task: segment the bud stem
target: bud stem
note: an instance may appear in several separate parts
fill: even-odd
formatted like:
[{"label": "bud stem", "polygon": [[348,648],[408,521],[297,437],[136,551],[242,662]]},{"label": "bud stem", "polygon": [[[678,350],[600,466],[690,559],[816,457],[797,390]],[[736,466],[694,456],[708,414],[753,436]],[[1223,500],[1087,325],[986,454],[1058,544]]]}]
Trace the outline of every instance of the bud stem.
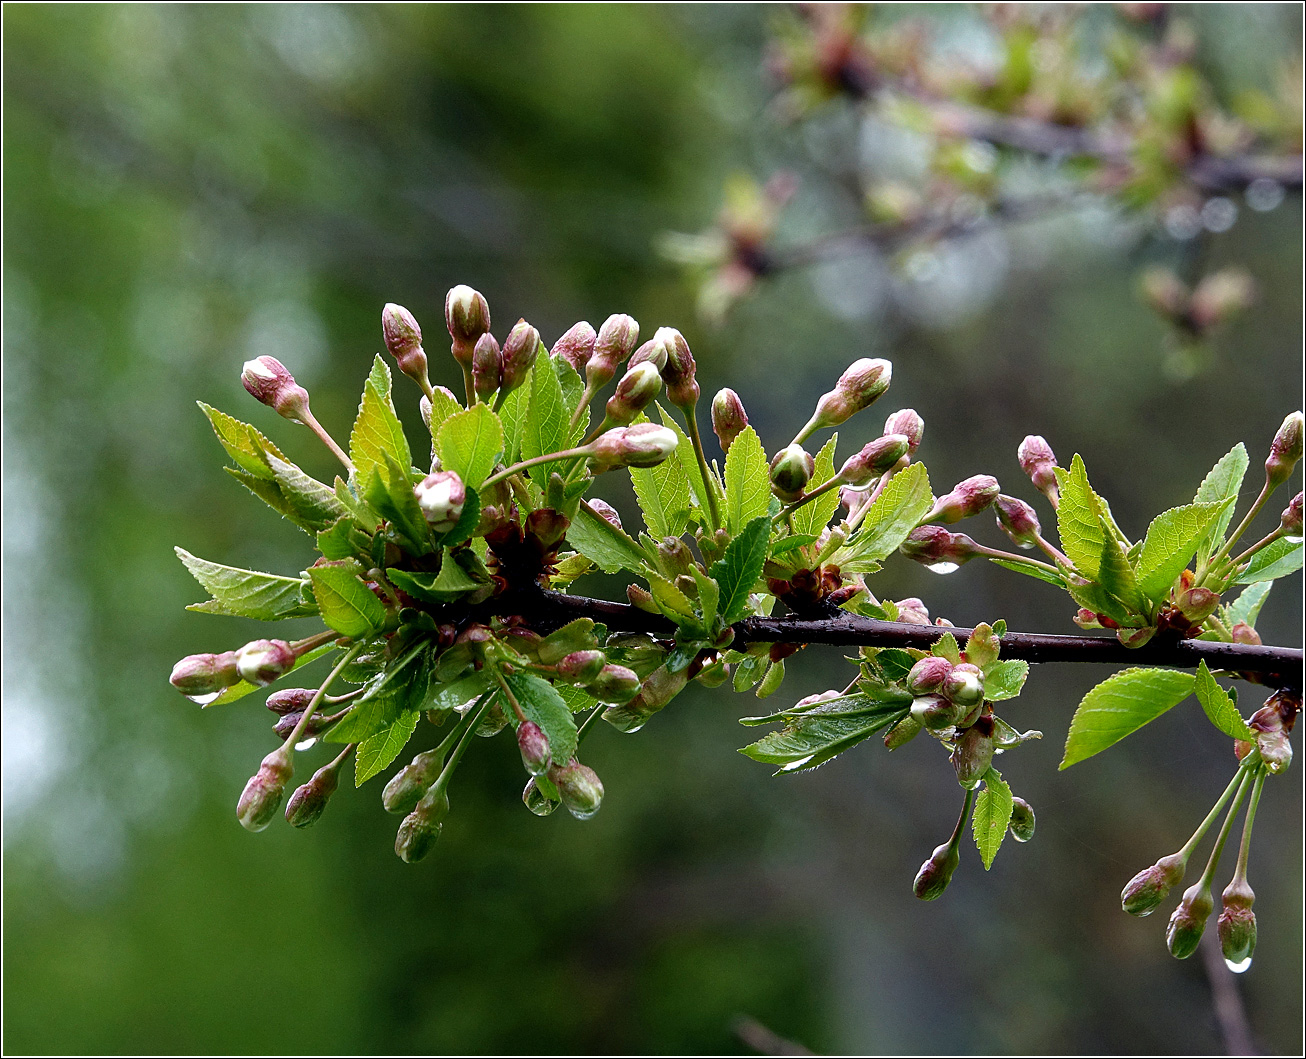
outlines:
[{"label": "bud stem", "polygon": [[704,483],[713,530],[724,525],[721,520],[716,495],[716,477],[708,467],[693,406],[691,405],[685,412],[687,430]]},{"label": "bud stem", "polygon": [[1219,550],[1208,563],[1208,569],[1214,568],[1224,560],[1234,544],[1248,528],[1275,489],[1275,485],[1271,481],[1267,472],[1267,477],[1258,497],[1234,531]]},{"label": "bud stem", "polygon": [[845,484],[842,478],[836,475],[805,493],[801,498],[785,507],[773,519],[773,525],[779,525],[782,520],[786,518],[799,508],[823,494],[836,487]]},{"label": "bud stem", "polygon": [[1184,846],[1176,854],[1186,861],[1229,799],[1241,785],[1250,766],[1247,758],[1244,761],[1225,790],[1217,800],[1208,814]]},{"label": "bud stem", "polygon": [[544,463],[577,457],[583,458],[589,456],[592,451],[590,446],[586,445],[578,447],[546,454],[519,462],[487,478],[481,485],[482,490],[521,471]]},{"label": "bud stem", "polygon": [[293,751],[325,695],[327,690],[339,674],[363,648],[363,643],[357,643],[348,649],[333,668],[306,707],[300,720],[282,746],[284,750]]},{"label": "bud stem", "polygon": [[965,828],[965,824],[973,807],[979,788],[979,783],[966,790],[960,815],[949,842],[949,846],[954,850],[958,846]]},{"label": "bud stem", "polygon": [[457,735],[457,742],[442,770],[427,794],[432,790],[446,791],[453,774],[467,748],[470,744],[481,719],[493,702],[494,698],[498,693],[498,689],[492,689],[482,695],[468,711],[466,717],[466,727],[459,732],[457,728],[441,745],[441,749]]},{"label": "bud stem", "polygon": [[346,454],[325,429],[306,406],[301,414],[305,423],[342,463],[351,477],[355,472],[354,466]]},{"label": "bud stem", "polygon": [[1255,774],[1255,780],[1245,820],[1234,877],[1234,882],[1245,882],[1254,820],[1266,775],[1266,769],[1258,768]]},{"label": "bud stem", "polygon": [[497,666],[492,666],[492,674],[513,710],[520,724],[529,721],[520,704],[510,689],[503,675]]},{"label": "bud stem", "polygon": [[1286,535],[1286,530],[1280,526],[1229,562],[1235,568],[1252,557],[1257,552],[1281,537]]},{"label": "bud stem", "polygon": [[328,629],[290,644],[293,653],[298,657],[332,641],[340,639],[340,635],[333,630]]},{"label": "bud stem", "polygon": [[607,707],[601,703],[591,713],[579,727],[577,733],[577,746],[581,742],[601,717]]},{"label": "bud stem", "polygon": [[1240,770],[1241,774],[1237,791],[1226,815],[1225,820],[1218,834],[1204,870],[1198,882],[1203,889],[1209,888],[1220,859],[1226,841],[1238,811],[1247,792],[1250,770]]},{"label": "bud stem", "polygon": [[596,389],[593,383],[587,381],[581,397],[569,420],[569,429],[574,429],[579,422],[585,410],[589,405],[595,395]]}]

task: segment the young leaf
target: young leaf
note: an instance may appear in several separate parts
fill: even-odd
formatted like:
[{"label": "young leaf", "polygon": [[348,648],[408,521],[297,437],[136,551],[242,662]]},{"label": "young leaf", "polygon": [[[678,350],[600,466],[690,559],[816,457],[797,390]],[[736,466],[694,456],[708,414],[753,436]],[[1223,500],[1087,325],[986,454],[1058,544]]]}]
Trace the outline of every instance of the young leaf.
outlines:
[{"label": "young leaf", "polygon": [[954,635],[949,632],[940,637],[931,648],[931,655],[944,658],[956,665],[961,662],[959,645]]},{"label": "young leaf", "polygon": [[1230,628],[1240,622],[1254,627],[1261,608],[1273,585],[1272,581],[1251,583],[1228,607],[1228,624]]},{"label": "young leaf", "polygon": [[449,417],[463,410],[462,405],[450,394],[446,392],[441,388],[436,388],[431,403],[431,411],[430,432],[433,438],[437,435],[440,428]]},{"label": "young leaf", "polygon": [[337,476],[334,480],[334,492],[337,498],[355,521],[367,534],[373,534],[377,529],[380,519],[355,492],[353,487],[346,483],[341,477]]},{"label": "young leaf", "polygon": [[240,469],[259,478],[270,479],[274,476],[263,455],[269,452],[283,459],[283,455],[278,448],[255,428],[202,402],[196,402],[208,418],[217,438]]},{"label": "young leaf", "polygon": [[931,508],[934,502],[925,465],[916,462],[893,476],[884,490],[871,505],[854,540],[837,554],[850,559],[880,561],[893,554]]},{"label": "young leaf", "polygon": [[[575,446],[582,436],[569,428],[570,408],[566,407],[559,379],[554,367],[554,363],[541,347],[530,375],[530,392],[529,411],[522,425],[520,437],[521,459],[528,459]],[[542,487],[546,486],[550,475],[557,465],[543,464],[528,470],[530,477]]]},{"label": "young leaf", "polygon": [[315,532],[326,528],[347,512],[331,488],[308,475],[295,465],[269,452],[265,456],[287,508],[288,517]]},{"label": "young leaf", "polygon": [[[769,733],[757,742],[740,750],[744,755],[761,762],[780,766],[778,772],[788,773],[815,768],[906,715],[910,706],[910,696],[904,698],[877,702],[864,695],[856,695],[831,701],[814,710],[795,716],[782,730]],[[864,711],[859,709],[855,716],[824,716],[820,710],[830,706],[845,714],[851,700],[865,705]]]},{"label": "young leaf", "polygon": [[[577,745],[577,733],[572,711],[552,685],[538,677],[528,674],[517,673],[505,675],[505,679],[526,718],[539,726],[549,740],[551,757],[556,762],[564,764],[570,761],[575,754]],[[514,728],[518,721],[513,716]]]},{"label": "young leaf", "polygon": [[382,463],[367,477],[366,498],[369,505],[390,522],[392,528],[406,538],[411,549],[421,555],[431,551],[431,532],[419,505],[408,473],[387,454],[383,454]]},{"label": "young leaf", "polygon": [[357,416],[350,434],[349,448],[350,458],[355,466],[358,481],[364,482],[373,470],[384,466],[387,454],[405,469],[412,464],[411,452],[391,399],[391,376],[388,367],[378,353],[364,388]]},{"label": "young leaf", "polygon": [[[1218,503],[1228,500],[1236,501],[1249,463],[1248,455],[1243,444],[1239,442],[1223,457],[1218,461],[1202,482],[1193,500],[1194,504]],[[1198,555],[1200,561],[1207,560],[1223,541],[1225,532],[1234,512],[1234,505],[1230,504],[1212,525],[1199,546]]]},{"label": "young leaf", "polygon": [[330,743],[361,743],[375,734],[384,732],[407,712],[419,712],[428,706],[431,679],[430,644],[424,641],[416,644],[387,667],[384,672],[370,681],[347,715],[324,733],[323,740]]},{"label": "young leaf", "polygon": [[613,573],[622,570],[643,574],[649,569],[649,561],[636,542],[621,530],[593,512],[592,508],[582,502],[567,532],[567,539],[576,550],[596,564],[604,573]]},{"label": "young leaf", "polygon": [[1217,503],[1195,504],[1171,509],[1158,515],[1149,526],[1136,565],[1136,571],[1139,589],[1151,600],[1160,601],[1167,595],[1172,584],[1196,553],[1201,542],[1234,501],[1230,498]]},{"label": "young leaf", "polygon": [[724,624],[729,625],[741,619],[748,610],[748,598],[761,574],[766,559],[767,545],[771,524],[769,515],[761,515],[750,521],[739,535],[730,542],[723,557],[711,566],[710,574],[717,581],[720,591],[720,610]]},{"label": "young leaf", "polygon": [[[825,527],[839,506],[839,489],[832,489],[806,504],[793,513],[792,519],[795,532],[802,534],[819,534]],[[815,456],[813,474],[810,481],[814,487],[830,479],[834,473],[834,458],[839,436],[835,432]]]},{"label": "young leaf", "polygon": [[695,618],[694,610],[687,596],[676,586],[665,578],[655,573],[648,573],[647,577],[654,602],[663,615],[680,625]]},{"label": "young leaf", "polygon": [[350,558],[357,558],[361,560],[370,555],[372,538],[357,527],[355,520],[350,516],[344,516],[329,528],[317,534],[318,549],[325,558],[334,560]]},{"label": "young leaf", "polygon": [[[667,459],[652,467],[646,468],[630,467],[630,476],[648,532],[656,539],[681,536],[689,520],[690,498],[688,480],[678,459]],[[642,415],[640,421],[648,421]]]},{"label": "young leaf", "polygon": [[1248,568],[1234,579],[1234,584],[1247,584],[1272,581],[1301,569],[1303,564],[1303,541],[1299,538],[1288,538],[1284,537],[1272,542],[1252,556]]},{"label": "young leaf", "polygon": [[986,871],[990,869],[1006,834],[1014,806],[1012,792],[999,773],[991,765],[983,778],[985,788],[979,793],[973,810],[972,823],[973,835]]},{"label": "young leaf", "polygon": [[1090,486],[1083,460],[1077,453],[1068,472],[1058,467],[1056,475],[1062,497],[1057,510],[1058,531],[1062,549],[1080,574],[1091,581],[1097,578],[1104,537],[1102,522],[1103,510],[1100,499]]},{"label": "young leaf", "polygon": [[[521,461],[521,437],[525,420],[529,412],[530,392],[526,385],[522,385],[512,391],[497,412],[504,432],[504,444],[503,461],[506,466]],[[434,436],[438,436],[438,430]]]},{"label": "young leaf", "polygon": [[725,476],[727,527],[732,535],[738,533],[752,519],[767,513],[771,499],[768,462],[762,445],[754,429],[748,425],[735,439],[726,455]]},{"label": "young leaf", "polygon": [[360,787],[371,778],[389,766],[401,752],[415,731],[420,715],[418,710],[404,710],[387,728],[364,739],[356,749],[355,787]]},{"label": "young leaf", "polygon": [[991,701],[1000,701],[1018,697],[1029,672],[1029,662],[1018,659],[1008,659],[995,662],[984,671],[985,698]]},{"label": "young leaf", "polygon": [[1170,670],[1150,668],[1131,668],[1116,674],[1089,691],[1080,704],[1072,720],[1060,769],[1065,769],[1109,747],[1162,714],[1192,693],[1195,679],[1191,674]]},{"label": "young leaf", "polygon": [[1065,588],[1065,583],[1058,574],[1030,562],[1014,561],[999,559],[988,559],[994,564],[1012,571],[1030,576],[1060,588]]},{"label": "young leaf", "polygon": [[174,551],[190,573],[214,597],[210,603],[192,605],[186,609],[264,620],[273,620],[311,615],[317,612],[311,602],[306,602],[302,594],[306,584],[304,580],[225,566],[198,558],[178,546]]},{"label": "young leaf", "polygon": [[308,571],[322,618],[330,627],[342,635],[356,639],[373,634],[382,628],[386,619],[385,607],[361,579],[361,564],[349,560],[310,567]]},{"label": "young leaf", "polygon": [[1256,737],[1241,716],[1231,695],[1215,681],[1206,664],[1203,660],[1196,673],[1195,682],[1196,695],[1209,720],[1218,730],[1234,739],[1253,741]]},{"label": "young leaf", "polygon": [[386,570],[387,577],[400,590],[424,602],[441,603],[453,602],[469,592],[481,587],[481,583],[471,578],[447,553],[438,573],[421,572],[413,573],[395,569]]},{"label": "young leaf", "polygon": [[457,472],[467,487],[479,488],[492,471],[504,447],[503,427],[496,415],[485,404],[477,404],[471,408],[453,415],[439,429],[436,446],[444,468]]},{"label": "young leaf", "polygon": [[690,570],[698,588],[698,606],[702,616],[702,621],[705,628],[710,631],[719,612],[720,592],[719,586],[713,579],[701,572],[697,565],[693,565]]},{"label": "young leaf", "polygon": [[1101,548],[1097,579],[1102,588],[1111,596],[1123,603],[1126,609],[1135,614],[1145,614],[1147,602],[1139,588],[1132,568],[1120,543],[1111,532],[1109,526],[1103,524],[1103,543]]}]

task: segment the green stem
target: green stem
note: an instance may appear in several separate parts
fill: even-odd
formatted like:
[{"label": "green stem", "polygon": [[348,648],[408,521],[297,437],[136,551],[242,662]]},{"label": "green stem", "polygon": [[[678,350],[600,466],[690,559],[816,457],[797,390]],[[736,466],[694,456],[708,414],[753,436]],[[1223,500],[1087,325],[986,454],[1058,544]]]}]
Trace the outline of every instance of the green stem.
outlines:
[{"label": "green stem", "polygon": [[304,732],[325,695],[327,690],[339,674],[361,650],[364,645],[358,642],[347,650],[327,676],[310,701],[297,725],[283,745],[283,750],[292,750]]},{"label": "green stem", "polygon": [[1246,776],[1249,765],[1245,759],[1236,772],[1230,783],[1202,822],[1185,845],[1178,851],[1178,855],[1186,862],[1228,800],[1241,785]]},{"label": "green stem", "polygon": [[500,670],[494,666],[492,675],[505,695],[517,718],[519,723],[525,723],[528,719],[516,697],[512,692]]},{"label": "green stem", "polygon": [[582,416],[584,411],[589,405],[595,394],[596,389],[588,379],[581,397],[569,420],[569,429],[574,429],[579,422]]},{"label": "green stem", "polygon": [[1035,533],[1035,537],[1036,543],[1041,550],[1056,562],[1060,562],[1068,566],[1074,566],[1067,556],[1048,541],[1040,534]]},{"label": "green stem", "polygon": [[577,745],[582,741],[608,707],[606,704],[600,703],[586,718],[577,731]]},{"label": "green stem", "polygon": [[1211,852],[1206,866],[1198,882],[1201,889],[1208,889],[1219,862],[1226,841],[1246,791],[1249,774],[1244,771],[1232,803]]},{"label": "green stem", "polygon": [[1035,566],[1060,576],[1057,568],[1049,564],[1019,554],[991,548],[981,545],[977,545],[977,551],[979,555],[992,559],[1000,559],[1025,565]]},{"label": "green stem", "polygon": [[340,638],[340,634],[334,630],[328,629],[290,644],[291,648],[297,657],[309,652],[327,643]]},{"label": "green stem", "polygon": [[978,792],[978,783],[976,786],[966,790],[963,806],[955,828],[948,844],[950,848],[955,850],[959,843],[964,830],[965,823],[972,808]]},{"label": "green stem", "polygon": [[1256,771],[1255,781],[1244,825],[1234,878],[1234,882],[1245,882],[1254,820],[1267,771],[1263,768]]},{"label": "green stem", "polygon": [[430,789],[446,791],[453,774],[473,737],[477,726],[492,702],[497,689],[493,689],[484,694],[468,712],[470,721],[437,779]]},{"label": "green stem", "polygon": [[571,449],[562,450],[521,461],[487,478],[481,485],[482,490],[521,471],[544,463],[577,457],[584,457],[590,455],[591,451],[587,445]]},{"label": "green stem", "polygon": [[1209,566],[1214,569],[1226,556],[1234,544],[1247,529],[1273,492],[1275,487],[1271,482],[1267,473],[1266,480],[1257,498],[1235,530],[1211,559]]},{"label": "green stem", "polygon": [[470,361],[461,365],[464,377],[466,398],[466,404],[469,409],[478,402],[479,399],[475,391],[474,383]]},{"label": "green stem", "polygon": [[695,413],[695,405],[691,405],[686,409],[682,409],[686,419],[687,429],[703,480],[707,496],[710,517],[714,529],[723,528],[716,496],[716,478],[708,466]]},{"label": "green stem", "polygon": [[346,454],[325,429],[321,425],[311,411],[305,408],[303,412],[304,422],[332,452],[341,462],[351,477],[355,472],[354,466]]},{"label": "green stem", "polygon": [[806,504],[834,488],[845,483],[842,478],[836,475],[812,490],[805,493],[803,497],[782,509],[773,519],[773,525],[779,525],[784,518]]},{"label": "green stem", "polygon": [[1286,531],[1281,524],[1279,527],[1229,562],[1235,567],[1251,558],[1255,553],[1282,537],[1286,535]]}]

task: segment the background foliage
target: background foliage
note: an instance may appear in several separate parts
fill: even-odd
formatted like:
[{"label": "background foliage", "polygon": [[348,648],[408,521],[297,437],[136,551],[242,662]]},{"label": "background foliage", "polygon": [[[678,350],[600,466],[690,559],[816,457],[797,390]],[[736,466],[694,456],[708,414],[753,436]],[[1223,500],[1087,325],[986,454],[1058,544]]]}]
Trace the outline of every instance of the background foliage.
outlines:
[{"label": "background foliage", "polygon": [[[239,388],[240,362],[272,353],[310,388],[321,421],[343,431],[380,336],[380,304],[401,301],[436,335],[444,290],[461,281],[485,291],[501,325],[523,314],[551,341],[572,321],[622,311],[687,332],[706,394],[731,384],[772,446],[800,426],[815,398],[856,355],[893,359],[895,405],[918,407],[929,425],[921,455],[940,484],[985,471],[1019,484],[1014,448],[1026,433],[1044,433],[1060,454],[1081,451],[1124,526],[1188,498],[1204,471],[1238,439],[1262,450],[1301,389],[1301,208],[1297,198],[1199,241],[1207,263],[1242,262],[1258,282],[1258,303],[1218,337],[1207,370],[1178,382],[1165,370],[1164,327],[1134,296],[1137,267],[1192,252],[1147,219],[1101,209],[988,235],[939,271],[861,256],[783,275],[712,328],[693,319],[694,289],[650,250],[661,232],[701,230],[731,173],[788,167],[810,182],[832,150],[863,149],[871,133],[834,109],[798,132],[774,121],[760,64],[768,12],[746,7],[5,6],[4,561],[5,1041],[9,1051],[744,1051],[731,1024],[746,1015],[819,1051],[1212,1051],[1220,1046],[1200,963],[1171,961],[1154,929],[1119,913],[1118,888],[1137,870],[1184,839],[1229,772],[1229,747],[1190,703],[1114,752],[1058,777],[1058,737],[1021,753],[1019,787],[1039,811],[1039,837],[984,872],[971,852],[946,899],[924,906],[910,895],[909,874],[953,823],[955,786],[932,756],[854,754],[806,777],[776,779],[734,752],[751,699],[694,689],[632,741],[605,731],[589,753],[613,783],[595,820],[535,819],[502,792],[520,785],[516,751],[468,756],[453,819],[430,862],[409,870],[388,851],[393,822],[344,790],[317,829],[249,837],[231,816],[248,764],[274,745],[261,708],[202,718],[165,684],[177,656],[254,636],[256,625],[180,612],[197,595],[171,544],[217,560],[293,572],[306,558],[302,542],[223,477],[197,397],[275,429]],[[1260,1044],[1287,1053],[1301,1049],[1301,803],[1273,788],[1262,803],[1252,868],[1265,935],[1242,986]],[[881,574],[887,595],[919,595],[960,625],[1001,616],[1015,629],[1074,631],[1063,596],[975,565],[945,580],[898,561]],[[1287,4],[1194,9],[1202,64],[1222,87],[1264,82],[1302,53],[1297,11]],[[1035,671],[1019,704],[1020,722],[1058,734],[1099,670]],[[1300,643],[1299,588],[1284,583],[1260,620],[1265,642]],[[787,697],[824,689],[822,648],[792,660]],[[329,470],[306,431],[276,436],[308,470]],[[786,223],[820,231],[822,203],[800,187]],[[457,387],[457,368],[431,340],[434,381]],[[939,14],[962,45],[975,34],[969,10]]]}]

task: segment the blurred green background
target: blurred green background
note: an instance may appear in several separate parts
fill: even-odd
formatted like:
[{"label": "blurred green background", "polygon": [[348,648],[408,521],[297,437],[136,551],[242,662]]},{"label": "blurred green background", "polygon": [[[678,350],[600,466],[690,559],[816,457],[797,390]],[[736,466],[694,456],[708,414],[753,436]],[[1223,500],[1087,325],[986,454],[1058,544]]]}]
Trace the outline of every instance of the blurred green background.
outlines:
[{"label": "blurred green background", "polygon": [[[4,1049],[18,1053],[749,1052],[734,1028],[745,1017],[819,1052],[1203,1052],[1222,1049],[1200,958],[1178,964],[1163,949],[1164,913],[1141,923],[1119,912],[1120,886],[1183,841],[1229,777],[1233,757],[1192,700],[1117,750],[1058,775],[1059,748],[1075,701],[1106,670],[1037,670],[1011,719],[1048,737],[1008,759],[1004,774],[1038,811],[1039,837],[1005,851],[987,875],[972,847],[944,900],[924,906],[909,893],[916,867],[951,828],[960,799],[945,760],[923,741],[889,757],[871,744],[813,774],[779,779],[736,753],[755,699],[694,690],[634,739],[601,729],[588,751],[609,792],[593,822],[524,812],[517,750],[504,738],[477,745],[462,769],[438,853],[415,869],[398,862],[376,788],[340,792],[317,828],[248,835],[234,821],[235,797],[274,737],[257,699],[202,714],[166,685],[175,658],[244,643],[255,625],[181,610],[202,596],[170,549],[289,574],[309,561],[309,543],[229,480],[196,398],[253,420],[311,472],[330,474],[330,456],[246,396],[237,376],[245,358],[277,355],[311,391],[319,419],[345,433],[390,300],[407,305],[425,325],[439,383],[457,378],[440,342],[443,291],[465,281],[487,294],[499,334],[524,315],[551,341],[573,322],[621,311],[687,332],[706,394],[733,385],[770,448],[789,437],[840,370],[856,356],[888,355],[896,366],[890,408],[916,406],[928,421],[923,457],[937,487],[985,471],[1033,501],[1014,456],[1025,433],[1044,433],[1065,461],[1078,450],[1127,531],[1191,495],[1207,468],[1240,439],[1256,463],[1301,392],[1301,205],[1296,197],[1203,240],[1207,264],[1245,263],[1260,286],[1258,304],[1220,337],[1206,371],[1178,383],[1163,371],[1164,330],[1132,291],[1139,265],[1185,256],[1152,222],[1090,204],[1071,216],[969,241],[914,278],[869,254],[778,277],[715,329],[694,321],[694,288],[650,249],[661,232],[705,227],[730,173],[788,166],[803,177],[870,134],[837,110],[798,130],[772,120],[760,60],[769,12],[752,6],[4,5]],[[1263,798],[1251,867],[1261,935],[1254,967],[1238,981],[1259,1046],[1287,1054],[1302,1050],[1302,790],[1294,772]],[[1031,580],[973,565],[946,579],[898,561],[873,586],[884,597],[918,596],[960,625],[1004,616],[1013,628],[1074,632],[1065,598]],[[1301,48],[1296,5],[1214,5],[1196,14],[1219,83],[1262,78]],[[1300,576],[1278,586],[1260,622],[1267,643],[1301,643]],[[827,686],[835,652],[815,647],[799,656],[781,693],[789,701]],[[790,235],[837,221],[800,188]],[[414,391],[400,411],[420,430]]]}]

